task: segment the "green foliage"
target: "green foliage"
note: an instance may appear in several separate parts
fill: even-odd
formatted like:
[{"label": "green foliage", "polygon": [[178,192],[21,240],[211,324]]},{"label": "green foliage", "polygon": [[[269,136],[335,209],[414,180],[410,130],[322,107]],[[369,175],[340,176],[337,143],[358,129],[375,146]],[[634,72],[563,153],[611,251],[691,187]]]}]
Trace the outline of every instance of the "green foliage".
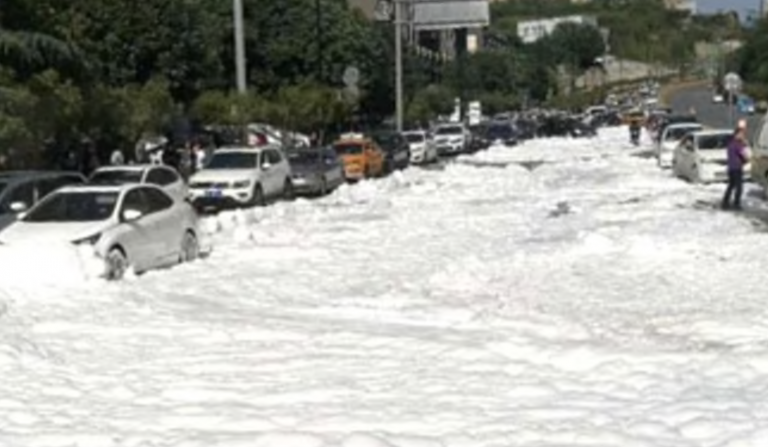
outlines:
[{"label": "green foliage", "polygon": [[578,73],[594,65],[595,59],[605,53],[605,47],[603,39],[599,31],[593,26],[571,23],[562,23],[556,27],[552,34],[538,42],[540,47],[549,48],[546,52],[553,57],[552,62],[557,65],[564,65]]},{"label": "green foliage", "polygon": [[[131,146],[142,134],[163,132],[179,115],[187,115],[205,123],[238,125],[261,120],[307,133],[344,127],[349,121],[380,121],[394,112],[394,38],[392,25],[369,22],[343,0],[320,0],[319,17],[313,0],[244,0],[248,94],[236,94],[231,2],[218,0],[144,0],[138,3],[121,0],[4,0],[0,16],[0,147],[11,147],[37,161],[46,142],[63,148],[88,136],[109,150]],[[573,75],[583,72],[604,50],[601,35],[592,27],[565,24],[536,45],[523,45],[515,34],[519,20],[574,14],[591,14],[612,30],[610,45],[617,56],[685,65],[691,60],[693,41],[738,36],[741,29],[727,16],[696,20],[663,8],[661,0],[599,0],[577,5],[568,0],[519,0],[493,3],[489,40],[496,43],[477,53],[448,62],[432,61],[405,45],[404,74],[407,119],[419,123],[453,111],[455,97],[482,101],[484,110],[492,113],[517,107],[528,100],[545,101],[556,92],[557,66],[565,66]],[[742,63],[753,78],[768,78],[764,37],[756,36]],[[351,65],[360,69],[359,98],[343,94],[342,72]]]},{"label": "green foliage", "polygon": [[433,84],[418,90],[407,105],[405,116],[407,122],[415,124],[427,124],[434,116],[449,114],[453,111],[454,105],[454,96],[451,90],[443,86]]},{"label": "green foliage", "polygon": [[768,20],[763,19],[758,22],[756,27],[747,36],[744,45],[738,50],[734,61],[735,67],[746,82],[758,85],[768,85]]}]

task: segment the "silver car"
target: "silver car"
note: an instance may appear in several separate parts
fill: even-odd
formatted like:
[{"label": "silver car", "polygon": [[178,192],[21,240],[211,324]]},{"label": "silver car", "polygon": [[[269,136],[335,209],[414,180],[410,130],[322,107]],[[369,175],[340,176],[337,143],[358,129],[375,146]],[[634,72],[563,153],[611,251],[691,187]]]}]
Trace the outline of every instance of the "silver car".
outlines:
[{"label": "silver car", "polygon": [[77,172],[55,171],[9,171],[0,173],[0,232],[16,220],[18,214],[26,211],[50,193],[64,186],[76,184],[83,184],[86,180],[83,175]]},{"label": "silver car", "polygon": [[295,150],[287,152],[288,159],[291,167],[294,189],[297,194],[308,195],[324,195],[332,191],[345,182],[343,163],[332,148],[321,147]]}]

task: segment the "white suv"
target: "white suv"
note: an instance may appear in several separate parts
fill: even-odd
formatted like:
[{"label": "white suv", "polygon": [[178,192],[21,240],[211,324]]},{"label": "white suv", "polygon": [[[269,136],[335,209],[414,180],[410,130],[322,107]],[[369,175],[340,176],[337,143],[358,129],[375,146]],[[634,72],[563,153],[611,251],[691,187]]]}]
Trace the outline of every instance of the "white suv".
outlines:
[{"label": "white suv", "polygon": [[458,123],[454,124],[441,124],[436,127],[433,134],[433,140],[439,155],[452,155],[466,152],[469,147],[469,130],[462,124]]},{"label": "white suv", "polygon": [[263,205],[270,198],[293,198],[293,188],[290,164],[278,146],[266,146],[255,148],[229,148],[217,150],[209,159],[204,168],[192,176],[189,183],[191,200],[197,208],[207,209],[238,208],[236,207]]}]

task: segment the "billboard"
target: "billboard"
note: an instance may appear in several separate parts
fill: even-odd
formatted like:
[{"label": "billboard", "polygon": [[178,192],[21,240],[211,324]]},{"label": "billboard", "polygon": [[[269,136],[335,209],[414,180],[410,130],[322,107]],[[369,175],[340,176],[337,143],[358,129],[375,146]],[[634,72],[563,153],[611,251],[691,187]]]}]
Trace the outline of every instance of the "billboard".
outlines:
[{"label": "billboard", "polygon": [[552,33],[557,26],[562,23],[571,23],[597,26],[597,22],[596,18],[592,16],[575,15],[566,16],[544,19],[518,22],[517,27],[517,34],[521,41],[526,44],[535,42],[544,37]]},{"label": "billboard", "polygon": [[490,22],[490,13],[489,0],[410,0],[405,4],[411,9],[410,14],[411,23],[416,30],[448,30],[464,28],[482,28],[488,26]]}]

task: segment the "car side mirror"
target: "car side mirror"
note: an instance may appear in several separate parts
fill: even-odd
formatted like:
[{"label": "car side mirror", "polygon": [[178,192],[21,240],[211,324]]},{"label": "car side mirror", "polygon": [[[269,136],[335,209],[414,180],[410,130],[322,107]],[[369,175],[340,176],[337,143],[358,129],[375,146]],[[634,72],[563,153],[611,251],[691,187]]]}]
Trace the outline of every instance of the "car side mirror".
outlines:
[{"label": "car side mirror", "polygon": [[122,216],[123,220],[127,222],[135,221],[142,217],[143,216],[142,212],[136,209],[127,209],[123,211]]},{"label": "car side mirror", "polygon": [[26,212],[28,210],[28,206],[26,203],[22,202],[14,202],[10,204],[10,210],[15,213],[17,213],[17,214]]},{"label": "car side mirror", "polygon": [[261,167],[262,167],[263,170],[267,170],[271,169],[272,165],[272,164],[268,162],[264,162],[266,163],[263,163]]}]

